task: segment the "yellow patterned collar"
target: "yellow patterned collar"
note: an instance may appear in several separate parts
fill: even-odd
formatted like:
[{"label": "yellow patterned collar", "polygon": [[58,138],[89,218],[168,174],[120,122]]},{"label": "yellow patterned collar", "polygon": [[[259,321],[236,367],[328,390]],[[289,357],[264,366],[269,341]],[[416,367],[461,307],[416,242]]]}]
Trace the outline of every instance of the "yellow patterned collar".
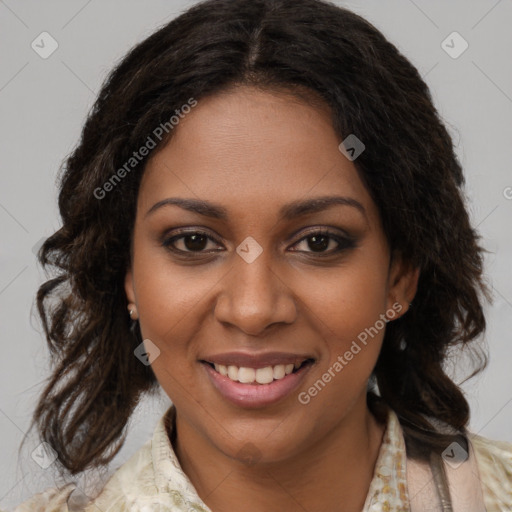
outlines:
[{"label": "yellow patterned collar", "polygon": [[362,512],[382,512],[386,511],[401,512],[406,512],[410,510],[407,488],[406,455],[405,442],[398,418],[394,411],[388,408],[387,425],[384,433],[383,440],[376,463],[373,476]]},{"label": "yellow patterned collar", "polygon": [[[387,422],[366,501],[362,512],[383,512],[389,510],[395,512],[410,511],[407,491],[406,458],[405,444],[400,424],[397,416],[392,410],[388,408]],[[172,434],[175,416],[175,410],[172,406],[160,420],[155,429],[152,446],[152,454],[155,482],[160,494],[173,496],[173,506],[184,511],[211,512],[197,494],[191,482],[182,470],[167,433]]]},{"label": "yellow patterned collar", "polygon": [[[59,488],[51,488],[34,496],[17,507],[13,512],[33,512],[39,510],[58,512],[96,512],[100,511],[119,512],[210,512],[197,493],[190,480],[182,470],[168,435],[168,431],[172,434],[176,410],[171,406],[157,423],[152,437],[127,461],[111,475],[99,494],[88,505],[75,503],[80,493],[72,497],[76,485],[72,483]],[[386,426],[366,500],[362,512],[410,512],[410,505],[418,502],[417,496],[408,496],[406,452],[402,429],[397,416],[393,410],[387,408]],[[470,433],[471,444],[474,448],[487,511],[512,510],[512,444],[488,439]],[[455,473],[460,475],[460,467]],[[463,507],[464,512],[469,508]]]}]

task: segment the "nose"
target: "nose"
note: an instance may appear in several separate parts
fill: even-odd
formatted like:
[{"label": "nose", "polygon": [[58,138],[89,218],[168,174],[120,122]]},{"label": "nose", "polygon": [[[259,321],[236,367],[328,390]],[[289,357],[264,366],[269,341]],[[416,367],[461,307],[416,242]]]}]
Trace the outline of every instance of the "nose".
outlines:
[{"label": "nose", "polygon": [[266,255],[266,250],[250,264],[236,254],[234,265],[221,281],[221,288],[215,306],[214,315],[219,322],[235,326],[246,334],[255,336],[260,335],[272,325],[280,323],[289,324],[294,323],[297,313],[296,302],[291,288],[279,275],[277,268]]}]

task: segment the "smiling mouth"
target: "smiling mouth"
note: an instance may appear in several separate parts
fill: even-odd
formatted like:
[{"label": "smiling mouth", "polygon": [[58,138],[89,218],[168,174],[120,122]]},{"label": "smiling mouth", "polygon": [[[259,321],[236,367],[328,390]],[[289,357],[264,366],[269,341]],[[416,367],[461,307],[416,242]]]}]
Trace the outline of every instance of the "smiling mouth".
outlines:
[{"label": "smiling mouth", "polygon": [[233,365],[224,365],[202,360],[201,363],[208,365],[218,373],[234,382],[246,384],[262,385],[269,384],[277,380],[280,380],[293,373],[296,373],[305,367],[314,363],[314,359],[308,358],[301,363],[279,364],[261,368],[241,367]]}]

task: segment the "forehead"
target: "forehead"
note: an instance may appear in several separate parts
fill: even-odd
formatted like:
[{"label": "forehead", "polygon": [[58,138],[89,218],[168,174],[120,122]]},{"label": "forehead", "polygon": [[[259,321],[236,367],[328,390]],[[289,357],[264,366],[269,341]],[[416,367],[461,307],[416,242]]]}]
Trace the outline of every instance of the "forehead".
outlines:
[{"label": "forehead", "polygon": [[353,163],[338,150],[341,139],[334,131],[329,111],[289,94],[259,90],[251,87],[241,87],[199,100],[197,106],[180,120],[170,141],[155,153],[148,162],[140,187],[139,206],[147,211],[155,202],[173,196],[193,197],[213,201],[224,205],[235,214],[245,210],[277,210],[285,203],[303,198],[338,194],[352,197],[363,203],[370,214],[374,207]]}]

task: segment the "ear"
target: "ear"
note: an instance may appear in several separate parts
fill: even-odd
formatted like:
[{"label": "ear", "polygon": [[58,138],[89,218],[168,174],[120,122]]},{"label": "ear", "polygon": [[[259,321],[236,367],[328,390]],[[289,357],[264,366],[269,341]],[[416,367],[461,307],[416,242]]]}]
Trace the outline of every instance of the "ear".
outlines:
[{"label": "ear", "polygon": [[387,308],[397,307],[396,304],[400,304],[401,308],[399,309],[401,316],[407,312],[416,294],[420,271],[419,267],[415,267],[410,263],[404,260],[400,253],[393,253],[390,265],[388,285]]},{"label": "ear", "polygon": [[129,303],[137,304],[136,303],[135,296],[135,292],[133,278],[133,273],[131,269],[129,269],[126,274],[125,276],[125,280],[124,285],[126,296]]}]

